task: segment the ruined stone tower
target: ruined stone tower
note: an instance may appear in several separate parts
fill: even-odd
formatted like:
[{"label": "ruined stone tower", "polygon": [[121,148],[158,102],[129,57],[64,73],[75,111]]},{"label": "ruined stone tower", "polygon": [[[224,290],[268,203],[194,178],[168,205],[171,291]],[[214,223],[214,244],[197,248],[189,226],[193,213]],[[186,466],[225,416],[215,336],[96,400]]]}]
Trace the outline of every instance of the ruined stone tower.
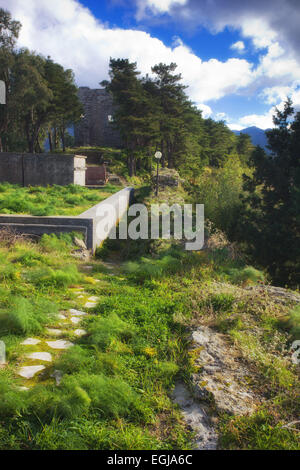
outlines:
[{"label": "ruined stone tower", "polygon": [[112,123],[113,107],[113,103],[112,98],[105,89],[91,89],[88,87],[80,87],[78,92],[79,98],[83,105],[84,111],[84,116],[74,129],[75,141],[75,146],[97,146],[120,147],[123,145],[122,144],[119,132],[115,129]]}]

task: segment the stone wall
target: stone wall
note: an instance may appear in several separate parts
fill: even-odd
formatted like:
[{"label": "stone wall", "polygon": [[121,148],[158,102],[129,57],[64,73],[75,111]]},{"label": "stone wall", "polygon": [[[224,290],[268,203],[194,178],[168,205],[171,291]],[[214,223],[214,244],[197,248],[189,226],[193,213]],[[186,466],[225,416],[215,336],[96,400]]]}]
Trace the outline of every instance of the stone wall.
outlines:
[{"label": "stone wall", "polygon": [[123,145],[122,144],[119,132],[114,128],[113,124],[110,120],[110,116],[112,117],[114,110],[113,102],[112,98],[105,89],[91,89],[88,87],[80,87],[79,90],[78,95],[84,109],[84,116],[81,120],[75,127],[74,131],[75,139],[75,146],[97,146],[120,147]]},{"label": "stone wall", "polygon": [[23,186],[34,185],[44,186],[56,184],[61,185],[76,184],[85,186],[86,156],[54,154],[34,154],[0,153],[0,183],[6,182]]},{"label": "stone wall", "polygon": [[[8,215],[0,214],[0,229],[9,227],[16,232],[38,237],[46,233],[47,234],[53,233],[57,234],[61,233],[80,232],[84,235],[86,247],[94,253],[97,247],[100,246],[114,228],[118,222],[126,212],[132,201],[134,189],[130,187],[126,187],[108,198],[92,207],[78,216],[74,217],[70,216],[48,216]],[[107,212],[105,220],[103,220],[103,210]],[[101,229],[105,226],[105,230]]]}]

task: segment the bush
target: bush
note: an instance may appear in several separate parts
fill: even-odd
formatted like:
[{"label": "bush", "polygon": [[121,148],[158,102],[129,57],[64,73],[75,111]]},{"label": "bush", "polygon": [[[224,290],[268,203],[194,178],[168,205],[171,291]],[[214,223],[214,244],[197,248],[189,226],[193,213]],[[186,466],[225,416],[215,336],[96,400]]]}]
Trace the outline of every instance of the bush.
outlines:
[{"label": "bush", "polygon": [[78,271],[76,265],[70,265],[63,268],[55,270],[49,267],[45,267],[32,271],[27,274],[27,279],[39,288],[66,288],[72,284],[76,283],[80,281],[82,277]]},{"label": "bush", "polygon": [[103,350],[107,349],[110,345],[112,341],[118,339],[122,341],[127,341],[132,338],[134,331],[134,327],[126,323],[122,320],[116,314],[112,313],[108,317],[104,318],[96,318],[92,323],[89,328],[89,332],[91,333],[89,340],[91,344],[95,344]]},{"label": "bush", "polygon": [[250,266],[246,266],[246,267],[238,269],[238,268],[229,269],[228,272],[229,277],[232,283],[237,284],[242,284],[255,283],[259,281],[264,281],[265,279],[263,272],[256,269]]},{"label": "bush", "polygon": [[110,378],[100,374],[99,375],[87,374],[83,372],[82,373],[71,375],[66,375],[63,379],[59,389],[45,386],[37,386],[29,392],[30,402],[32,407],[32,411],[37,414],[40,418],[51,420],[55,417],[73,419],[85,415],[90,411],[94,411],[102,418],[116,418],[130,416],[134,416],[139,420],[143,413],[139,398],[130,386],[125,382],[119,378]]},{"label": "bush", "polygon": [[182,266],[182,262],[181,259],[170,255],[166,255],[159,259],[152,259],[143,257],[139,262],[127,262],[124,267],[125,272],[129,274],[137,281],[142,282],[147,279],[158,279],[165,275],[171,274],[179,271]]},{"label": "bush", "polygon": [[229,293],[219,293],[221,294],[216,294],[211,296],[208,300],[207,302],[212,306],[215,312],[228,312],[232,307],[235,300],[235,296]]},{"label": "bush", "polygon": [[9,374],[5,371],[0,371],[0,394],[1,398],[0,403],[0,416],[2,417],[15,416],[20,415],[21,412],[24,412],[27,406],[26,399],[26,394],[22,391],[18,390],[17,386],[13,381]]},{"label": "bush", "polygon": [[52,303],[44,300],[36,300],[34,301],[21,297],[15,299],[10,310],[5,312],[6,311],[0,313],[0,331],[2,335],[7,333],[28,334],[37,333],[42,331],[44,325],[55,317],[56,306]]}]

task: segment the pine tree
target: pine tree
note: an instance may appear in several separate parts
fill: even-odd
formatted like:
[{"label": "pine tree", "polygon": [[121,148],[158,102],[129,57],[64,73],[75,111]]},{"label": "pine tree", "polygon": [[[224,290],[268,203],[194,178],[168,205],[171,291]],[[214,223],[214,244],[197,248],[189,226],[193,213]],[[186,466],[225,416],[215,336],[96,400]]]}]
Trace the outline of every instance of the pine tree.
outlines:
[{"label": "pine tree", "polygon": [[7,147],[6,141],[8,138],[8,131],[11,123],[10,114],[11,78],[12,80],[11,69],[14,63],[14,49],[19,33],[21,26],[20,22],[13,20],[10,13],[0,7],[0,79],[5,83],[6,91],[6,106],[0,106],[0,152],[4,150],[4,146]]},{"label": "pine tree", "polygon": [[243,221],[243,228],[240,238],[246,238],[253,254],[262,266],[266,267],[275,281],[281,284],[296,286],[300,283],[300,151],[300,113],[295,114],[293,121],[294,111],[291,100],[287,99],[283,111],[276,109],[276,113],[273,119],[275,128],[267,132],[268,142],[271,156],[267,155],[262,148],[258,147],[254,152],[250,163],[254,169],[253,177],[246,178],[245,189],[250,193],[247,202],[248,206]]},{"label": "pine tree", "polygon": [[114,115],[114,121],[120,132],[127,154],[127,162],[129,174],[132,177],[136,172],[137,159],[145,154],[145,149],[154,138],[157,131],[155,119],[155,113],[153,113],[153,104],[148,93],[139,77],[140,73],[137,69],[136,63],[130,63],[128,59],[111,59],[109,73],[111,80],[110,82],[101,82],[112,95],[116,108]]}]

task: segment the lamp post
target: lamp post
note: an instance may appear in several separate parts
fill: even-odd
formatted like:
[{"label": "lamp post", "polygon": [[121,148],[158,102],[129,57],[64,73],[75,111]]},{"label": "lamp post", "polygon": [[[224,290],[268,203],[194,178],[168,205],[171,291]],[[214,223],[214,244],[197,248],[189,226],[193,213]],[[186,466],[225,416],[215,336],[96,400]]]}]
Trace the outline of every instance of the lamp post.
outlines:
[{"label": "lamp post", "polygon": [[157,169],[156,184],[156,188],[155,195],[158,196],[159,177],[159,162],[162,157],[162,153],[160,151],[156,151],[154,156],[157,161]]}]

